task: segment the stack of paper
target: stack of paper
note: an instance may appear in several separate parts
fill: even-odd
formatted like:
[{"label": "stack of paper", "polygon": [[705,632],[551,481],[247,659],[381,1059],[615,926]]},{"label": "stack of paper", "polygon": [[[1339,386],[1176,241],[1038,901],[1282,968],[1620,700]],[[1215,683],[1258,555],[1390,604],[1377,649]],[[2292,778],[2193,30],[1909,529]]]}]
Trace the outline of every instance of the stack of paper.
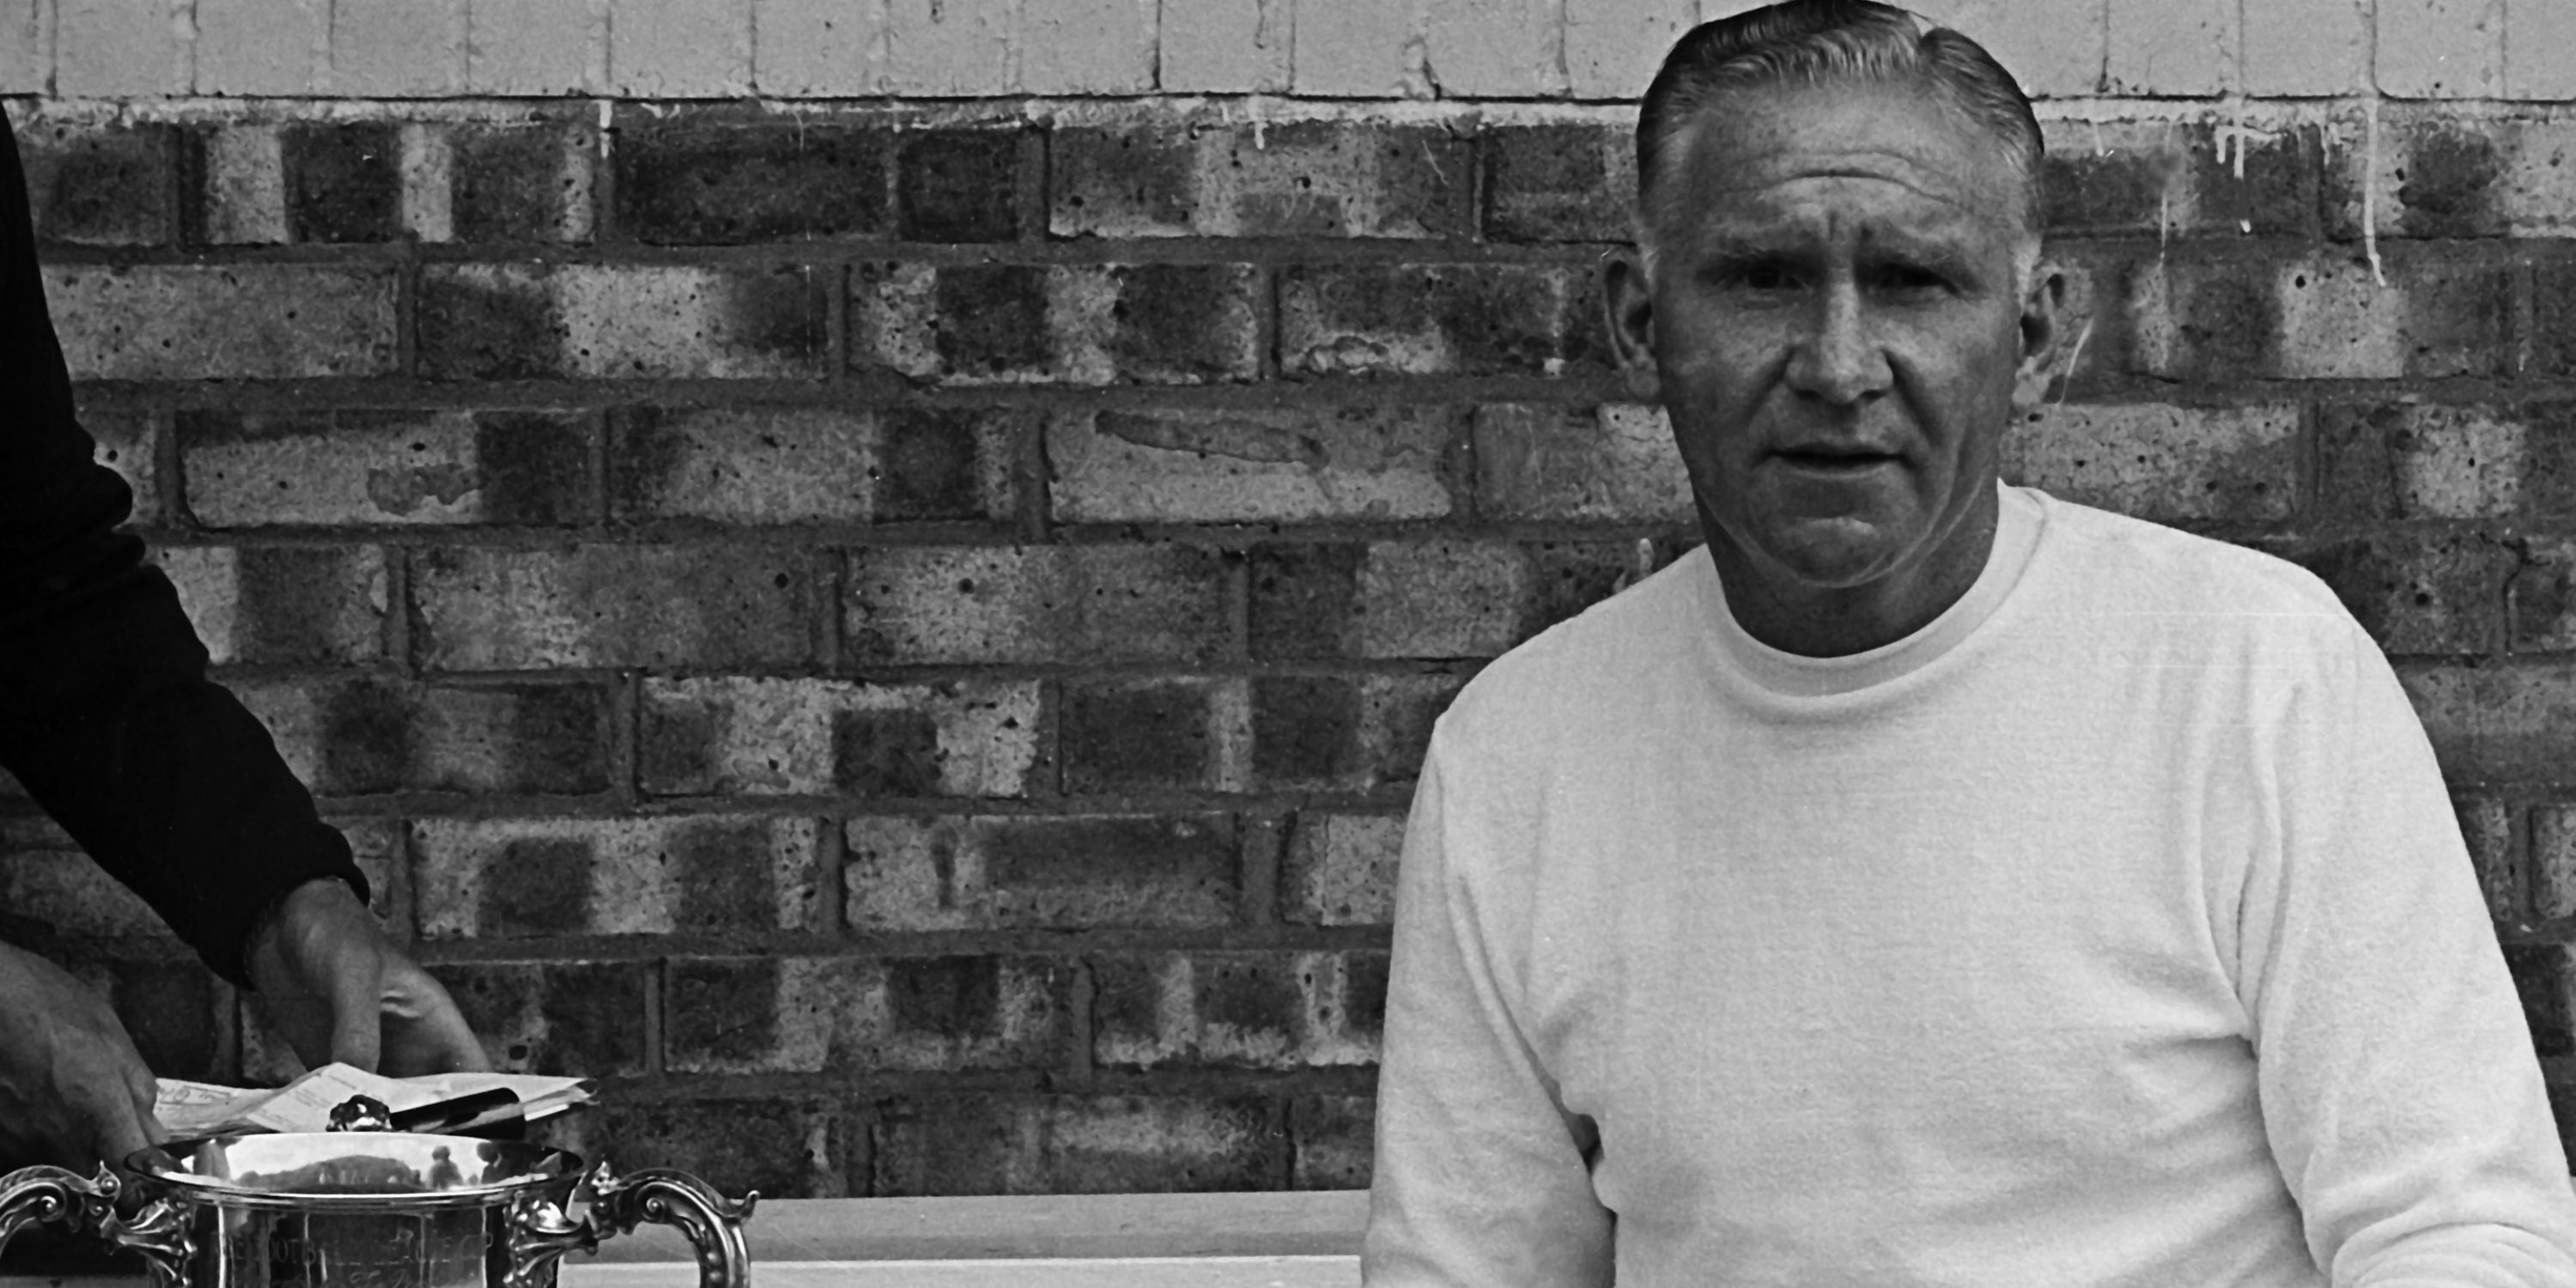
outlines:
[{"label": "stack of paper", "polygon": [[468,1130],[489,1121],[521,1116],[534,1121],[592,1099],[593,1085],[584,1079],[486,1073],[455,1073],[390,1079],[335,1062],[313,1071],[280,1089],[245,1089],[160,1078],[154,1114],[173,1136],[192,1137],[242,1132],[318,1132],[326,1129],[331,1110],[355,1095],[371,1096],[395,1113],[500,1088],[510,1091],[518,1102],[451,1130]]}]

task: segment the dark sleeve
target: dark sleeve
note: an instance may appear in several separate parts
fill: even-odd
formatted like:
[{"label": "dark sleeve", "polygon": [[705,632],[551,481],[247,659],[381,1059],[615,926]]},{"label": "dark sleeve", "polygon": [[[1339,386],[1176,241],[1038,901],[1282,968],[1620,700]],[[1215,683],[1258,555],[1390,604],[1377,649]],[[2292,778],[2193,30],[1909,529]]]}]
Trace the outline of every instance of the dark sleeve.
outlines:
[{"label": "dark sleeve", "polygon": [[318,818],[312,799],[281,759],[268,733],[229,692],[205,678],[207,656],[166,577],[145,562],[141,539],[116,530],[130,515],[131,493],[121,478],[93,461],[94,443],[76,422],[68,372],[49,319],[38,271],[28,193],[13,131],[0,116],[0,363],[0,762],[102,867],[140,894],[219,975],[241,984],[244,941],[253,922],[276,898],[313,877],[338,877],[367,892],[344,838]]}]

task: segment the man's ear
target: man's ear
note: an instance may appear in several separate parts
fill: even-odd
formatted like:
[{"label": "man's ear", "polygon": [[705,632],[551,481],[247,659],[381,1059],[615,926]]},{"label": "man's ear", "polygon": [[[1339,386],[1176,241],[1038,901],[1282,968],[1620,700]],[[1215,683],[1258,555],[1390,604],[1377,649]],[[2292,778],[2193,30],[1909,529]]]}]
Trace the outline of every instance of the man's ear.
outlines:
[{"label": "man's ear", "polygon": [[1634,248],[1624,247],[1610,252],[1603,265],[1603,293],[1607,321],[1615,358],[1631,396],[1640,401],[1658,401],[1660,384],[1654,351],[1654,327],[1652,293],[1641,255]]},{"label": "man's ear", "polygon": [[2037,408],[2046,401],[2053,379],[2060,373],[2062,357],[2066,375],[2071,376],[2071,362],[2081,351],[2081,334],[2072,346],[2066,343],[2067,330],[2079,320],[2069,317],[2066,307],[2067,282],[2063,270],[2043,259],[2033,267],[2023,298],[2019,327],[2021,355],[2015,379],[2014,404],[2022,409]]}]

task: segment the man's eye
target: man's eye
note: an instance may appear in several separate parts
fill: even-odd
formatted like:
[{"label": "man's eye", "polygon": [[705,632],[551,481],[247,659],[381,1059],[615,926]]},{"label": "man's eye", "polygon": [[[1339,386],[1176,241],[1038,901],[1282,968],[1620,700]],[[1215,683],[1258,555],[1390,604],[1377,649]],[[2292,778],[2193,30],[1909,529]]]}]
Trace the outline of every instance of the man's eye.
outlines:
[{"label": "man's eye", "polygon": [[1900,265],[1883,268],[1877,275],[1879,288],[1890,292],[1915,293],[1942,290],[1948,287],[1948,281],[1936,272],[1918,267]]},{"label": "man's eye", "polygon": [[1797,276],[1784,266],[1776,264],[1753,263],[1736,266],[1728,275],[1733,285],[1749,290],[1765,292],[1794,289],[1798,284]]}]

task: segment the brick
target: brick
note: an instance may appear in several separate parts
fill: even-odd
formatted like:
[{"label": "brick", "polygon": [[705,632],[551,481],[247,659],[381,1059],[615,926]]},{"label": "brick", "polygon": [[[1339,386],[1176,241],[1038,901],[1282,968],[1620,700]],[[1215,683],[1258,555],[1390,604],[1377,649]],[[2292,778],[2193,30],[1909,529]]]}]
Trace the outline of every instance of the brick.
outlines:
[{"label": "brick", "polygon": [[2000,448],[2004,476],[2014,483],[2039,488],[2061,498],[2155,521],[2281,521],[2293,511],[2304,445],[2300,435],[2300,409],[2294,404],[2193,408],[2153,404],[2101,405],[2058,405],[2017,419],[2008,429]]},{"label": "brick", "polygon": [[890,140],[884,131],[845,123],[769,116],[746,122],[731,112],[714,115],[685,114],[661,121],[639,110],[621,122],[616,152],[619,229],[649,244],[728,244],[885,236],[891,225],[888,196]]},{"label": "brick", "polygon": [[862,662],[1045,662],[1200,661],[1226,650],[1225,575],[1221,557],[1189,546],[892,547],[856,550],[850,556],[845,632],[851,657]]},{"label": "brick", "polygon": [[859,931],[1225,925],[1233,919],[1239,881],[1234,824],[1227,816],[1170,815],[1156,816],[1100,815],[1068,817],[860,817],[847,823],[844,908],[850,927]]},{"label": "brick", "polygon": [[[1217,952],[1104,955],[1091,962],[1096,983],[1093,1059],[1100,1066],[1125,1069],[1188,1068],[1290,1069],[1373,1064],[1377,1059],[1385,976],[1383,952]],[[1377,997],[1355,996],[1375,984]]]},{"label": "brick", "polygon": [[592,172],[590,139],[584,131],[570,126],[536,124],[528,125],[463,125],[448,131],[450,241],[484,244],[505,243],[584,242],[591,237]]},{"label": "brick", "polygon": [[2527,920],[2525,889],[2514,824],[2516,811],[2500,799],[2454,793],[2453,807],[2491,916],[2501,921]]},{"label": "brick", "polygon": [[420,344],[423,374],[443,378],[712,378],[820,377],[828,367],[826,278],[806,267],[759,268],[588,264],[478,264],[426,267],[421,281]]},{"label": "brick", "polygon": [[1052,513],[1059,522],[1295,522],[1440,518],[1450,514],[1449,461],[1465,434],[1458,408],[1377,405],[1330,408],[1258,408],[1239,410],[1106,410],[1058,414],[1050,420],[1047,438]]},{"label": "brick", "polygon": [[1671,47],[1698,21],[1698,6],[1690,0],[1568,0],[1565,7],[1563,53],[1573,98],[1591,100],[1633,101],[1642,97]]},{"label": "brick", "polygon": [[277,414],[212,411],[183,413],[178,429],[191,513],[213,528],[314,524],[339,525],[564,524],[589,517],[587,417],[553,412],[344,410]]},{"label": "brick", "polygon": [[615,0],[610,8],[608,61],[611,85],[623,95],[641,98],[739,98],[751,93],[752,67],[751,11],[748,4],[707,4],[692,0]]},{"label": "brick", "polygon": [[1036,1068],[1060,1066],[1071,1026],[1071,963],[1024,957],[963,956],[878,958],[761,956],[671,961],[665,987],[667,1068],[687,1074],[924,1071]]},{"label": "brick", "polygon": [[2558,375],[2576,372],[2576,264],[2546,263],[2534,267],[2530,369],[2545,374]]},{"label": "brick", "polygon": [[648,794],[725,796],[806,795],[1021,797],[1042,763],[1039,685],[1034,681],[968,680],[926,686],[728,677],[650,678],[644,680],[640,782]]},{"label": "brick", "polygon": [[646,547],[588,544],[523,550],[482,547],[437,547],[418,552],[412,568],[413,649],[421,665],[439,671],[565,667],[790,666],[815,662],[827,583],[805,551],[757,547]]},{"label": "brick", "polygon": [[977,1094],[903,1099],[885,1105],[875,1135],[872,1194],[887,1196],[1235,1191],[1268,1188],[1275,1164],[1271,1108],[1264,1101],[1246,1097],[1087,1097]]},{"label": "brick", "polygon": [[324,797],[407,791],[506,794],[590,795],[608,790],[609,699],[595,686],[554,684],[430,685],[370,676],[296,681],[236,681],[229,687],[272,733],[281,754],[300,781]]},{"label": "brick", "polygon": [[2504,644],[2502,609],[2507,581],[2516,579],[2515,553],[2485,535],[2396,532],[2343,540],[2295,552],[2294,559],[2326,581],[2383,650],[2395,654],[2451,654],[2501,651]]},{"label": "brick", "polygon": [[1158,34],[1159,88],[1168,93],[1284,93],[1289,87],[1289,58],[1292,29],[1291,7],[1280,0],[1203,0],[1195,4],[1167,7],[1162,13]]},{"label": "brick", "polygon": [[1438,96],[1520,98],[1558,96],[1569,88],[1564,46],[1564,0],[1430,0],[1424,7],[1425,24],[1422,39],[1423,76]]},{"label": "brick", "polygon": [[1473,230],[1472,145],[1439,127],[1316,120],[1241,125],[1195,120],[1120,127],[1074,127],[1055,131],[1049,231],[1058,236],[1372,237],[1401,239],[1466,238]]},{"label": "brick", "polygon": [[334,94],[352,97],[427,97],[462,93],[466,89],[468,49],[467,0],[332,0],[328,23],[330,88]]},{"label": "brick", "polygon": [[610,449],[610,513],[617,520],[692,519],[732,524],[1010,519],[1016,506],[1011,468],[1027,416],[960,409],[893,408],[857,412],[815,408],[732,406],[690,410],[638,408],[615,417]]},{"label": "brick", "polygon": [[2502,90],[2506,6],[2502,0],[2388,0],[2373,7],[2377,25],[2376,85],[2381,93],[2400,98],[2482,98],[2498,96]]},{"label": "brick", "polygon": [[1363,792],[1384,786],[1410,783],[1417,776],[1433,723],[1464,682],[1456,676],[1437,674],[1350,676],[1282,675],[1253,678],[1248,695],[1254,783],[1257,789]]},{"label": "brick", "polygon": [[469,3],[468,83],[476,94],[543,96],[608,89],[608,9],[603,6],[549,4],[539,5]]},{"label": "brick", "polygon": [[2244,93],[2260,96],[2327,96],[2366,92],[2371,88],[2369,10],[2346,0],[2270,0],[2244,7]]},{"label": "brick", "polygon": [[2556,5],[2514,6],[2504,33],[2504,98],[2562,101],[2576,98],[2576,63],[2564,58],[2564,51],[2576,47],[2576,9]]},{"label": "brick", "polygon": [[0,905],[11,919],[42,927],[51,935],[82,939],[148,938],[175,943],[176,939],[148,904],[98,866],[54,825],[30,819],[0,821]]},{"label": "brick", "polygon": [[1292,1186],[1300,1190],[1363,1190],[1370,1186],[1373,1171],[1374,1099],[1369,1096],[1300,1096],[1291,1103],[1292,1140],[1295,1156]]},{"label": "brick", "polygon": [[94,411],[81,414],[80,425],[94,440],[93,461],[120,475],[133,495],[130,524],[149,527],[165,522],[167,515],[158,466],[159,443],[165,431],[159,414],[116,411]]},{"label": "brick", "polygon": [[2322,135],[2319,124],[2284,109],[2258,109],[2252,113],[2210,113],[2196,117],[2105,120],[2089,115],[2054,115],[2042,123],[2048,150],[2041,174],[2044,221],[2050,234],[2269,234],[2314,237],[2319,226]]},{"label": "brick", "polygon": [[2537,916],[2552,920],[2576,915],[2576,810],[2565,804],[2543,804],[2534,808],[2531,815],[2532,893]]},{"label": "brick", "polygon": [[2566,781],[2576,776],[2564,750],[2564,732],[2576,718],[2576,670],[2559,661],[2480,667],[2410,665],[2397,671],[2437,755],[2445,779],[2455,784],[2467,782]]},{"label": "brick", "polygon": [[202,184],[198,220],[203,240],[212,245],[282,245],[292,240],[287,221],[287,191],[282,127],[272,124],[239,123],[221,126],[199,133]]},{"label": "brick", "polygon": [[[2507,945],[2503,951],[2538,1055],[2545,1058],[2576,1054],[2576,1024],[2570,1024],[2570,946],[2562,944]],[[2550,1097],[2554,1114],[2564,1123],[2576,1105],[2567,1105],[2564,1089],[2552,1086]]]},{"label": "brick", "polygon": [[2216,95],[2234,89],[2240,81],[2238,63],[2241,47],[2238,5],[2231,0],[2109,0],[2106,7],[2108,59],[2104,85],[2114,94],[2170,97]]},{"label": "brick", "polygon": [[[194,49],[182,43],[165,0],[52,0],[55,57],[51,85],[38,87],[51,94],[72,98],[104,98],[184,95],[192,90],[193,68],[203,44],[202,36]],[[204,13],[215,9],[210,3],[200,14],[200,32]]]},{"label": "brick", "polygon": [[160,546],[151,549],[149,557],[175,585],[178,599],[215,664],[291,662],[356,663],[380,658],[389,590],[383,551],[376,547]]},{"label": "brick", "polygon": [[[2108,46],[2104,9],[2090,4],[2028,4],[2013,0],[1930,0],[1913,6],[1916,12],[1972,37],[2015,77],[2031,98],[2085,96],[2101,92],[2105,81]],[[1749,3],[1730,6],[1737,9],[1753,7]]]},{"label": "brick", "polygon": [[2501,370],[2511,292],[2507,270],[2425,258],[2392,257],[2387,264],[2388,287],[2377,286],[2368,267],[2337,257],[2265,265],[2207,260],[2141,265],[2131,285],[2136,371],[2163,378],[2222,378],[2359,379],[2486,374]]},{"label": "brick", "polygon": [[2393,105],[2382,116],[2376,153],[2370,148],[2366,121],[2340,116],[2334,123],[2332,232],[2341,238],[2359,237],[2364,184],[2370,185],[2378,235],[2385,237],[2565,236],[2576,227],[2576,119],[2553,115],[2467,117],[2445,107]]},{"label": "brick", "polygon": [[1263,546],[1252,553],[1249,645],[1256,660],[1341,656],[1368,658],[1466,658],[1495,656],[1547,626],[1624,587],[1633,576],[1629,551],[1611,543],[1522,546],[1488,541],[1375,542],[1362,546]]},{"label": "brick", "polygon": [[573,935],[662,934],[705,931],[773,931],[808,929],[816,897],[814,872],[817,825],[813,819],[734,816],[641,818],[423,819],[411,823],[418,918],[422,935],[433,938],[508,939]]},{"label": "brick", "polygon": [[1310,925],[1390,925],[1393,919],[1395,887],[1405,822],[1401,816],[1310,812],[1299,816],[1281,875],[1287,921]]},{"label": "brick", "polygon": [[303,95],[327,92],[322,82],[328,67],[328,9],[304,0],[199,0],[195,7],[195,93],[225,95]]},{"label": "brick", "polygon": [[835,97],[873,91],[879,73],[884,31],[873,6],[849,6],[830,0],[752,0],[754,82],[760,95],[788,97]]},{"label": "brick", "polygon": [[962,97],[997,95],[1015,91],[1011,76],[1015,38],[1014,15],[1020,6],[1012,0],[889,0],[880,7],[885,23],[885,58],[869,91],[897,96]]},{"label": "brick", "polygon": [[[429,970],[449,991],[497,1071],[562,1076],[607,1077],[641,1075],[647,1067],[647,990],[652,963],[636,961],[477,962],[430,963]],[[622,1155],[616,1161],[623,1167],[639,1166],[639,1161]]]},{"label": "brick", "polygon": [[591,1160],[613,1160],[621,1175],[645,1168],[677,1168],[729,1197],[757,1192],[763,1200],[845,1198],[854,1192],[850,1176],[864,1165],[864,1127],[840,1106],[764,1090],[749,1098],[642,1099],[633,1095],[605,1096],[585,1112],[565,1115],[539,1126],[549,1143]]},{"label": "brick", "polygon": [[1473,428],[1478,515],[1492,519],[1688,522],[1696,514],[1689,480],[1663,410],[1653,405],[1616,403],[1590,408],[1570,408],[1533,404],[1487,404],[1477,409]]},{"label": "brick", "polygon": [[1259,274],[1247,266],[1182,264],[1116,265],[967,265],[864,264],[852,275],[852,345],[857,365],[883,367],[916,379],[961,384],[1034,383],[1201,383],[1250,380],[1258,373],[1261,339]]},{"label": "brick", "polygon": [[175,240],[177,136],[170,127],[150,124],[79,125],[41,118],[16,128],[35,234],[40,243],[95,246],[165,246]]},{"label": "brick", "polygon": [[1220,717],[1212,704],[1214,684],[1204,680],[1166,678],[1146,680],[1067,680],[1064,685],[1059,735],[1065,787],[1069,793],[1211,789],[1219,772]]},{"label": "brick", "polygon": [[1609,126],[1580,125],[1544,125],[1492,128],[1481,137],[1487,236],[1495,241],[1522,243],[1585,242],[1625,242],[1630,239],[1637,179],[1631,130]]},{"label": "brick", "polygon": [[1020,234],[1019,178],[1025,158],[1033,164],[1037,157],[1035,132],[1022,128],[984,128],[967,130],[933,130],[907,134],[896,155],[896,203],[900,236],[905,240],[950,243],[1014,241]]},{"label": "brick", "polygon": [[227,265],[61,265],[44,268],[45,289],[67,363],[75,379],[176,380],[362,376],[391,374],[395,361],[395,283],[393,270],[363,266],[238,263]]},{"label": "brick", "polygon": [[1158,5],[1157,0],[1056,0],[1042,6],[1023,6],[1017,13],[1018,76],[1014,91],[1032,95],[1146,94],[1155,90]]},{"label": "brick", "polygon": [[2368,482],[2379,482],[2386,496],[2355,494],[2341,499],[2351,513],[2375,517],[2448,519],[2551,518],[2576,513],[2576,407],[2558,403],[2454,406],[2418,404],[2328,408],[2326,415],[2327,450],[2344,457],[2364,456],[2379,477],[2355,479],[2354,493]]},{"label": "brick", "polygon": [[2520,567],[2512,572],[2508,596],[2508,608],[2514,648],[2518,651],[2560,650],[2576,646],[2576,538],[2534,536],[2520,540]]},{"label": "brick", "polygon": [[1582,269],[1524,265],[1388,266],[1296,267],[1281,274],[1279,340],[1281,367],[1292,373],[1345,374],[1565,375],[1571,370],[1605,368],[1609,356],[1596,336],[1601,324],[1597,283]]}]

